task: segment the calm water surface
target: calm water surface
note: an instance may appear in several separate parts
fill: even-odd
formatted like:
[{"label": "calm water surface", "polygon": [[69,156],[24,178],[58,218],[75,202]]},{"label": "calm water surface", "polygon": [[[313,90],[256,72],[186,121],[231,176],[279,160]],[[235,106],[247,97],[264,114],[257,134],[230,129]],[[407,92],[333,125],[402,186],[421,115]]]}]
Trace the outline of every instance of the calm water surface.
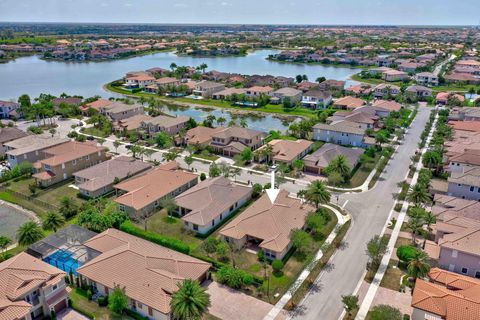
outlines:
[{"label": "calm water surface", "polygon": [[101,62],[68,62],[46,61],[34,56],[20,58],[5,64],[0,64],[0,99],[6,100],[18,98],[21,94],[26,93],[33,97],[46,92],[57,95],[64,92],[73,95],[80,95],[86,97],[97,95],[108,97],[113,94],[104,91],[102,87],[105,83],[121,78],[127,71],[143,70],[154,67],[168,68],[173,61],[178,65],[198,66],[202,63],[207,63],[209,70],[247,74],[268,74],[294,77],[298,74],[306,74],[311,81],[322,75],[328,79],[346,80],[353,74],[358,72],[358,69],[345,68],[272,62],[265,59],[269,54],[279,52],[275,50],[258,50],[244,57],[233,57],[201,58],[177,56],[172,52],[159,53],[127,59]]}]

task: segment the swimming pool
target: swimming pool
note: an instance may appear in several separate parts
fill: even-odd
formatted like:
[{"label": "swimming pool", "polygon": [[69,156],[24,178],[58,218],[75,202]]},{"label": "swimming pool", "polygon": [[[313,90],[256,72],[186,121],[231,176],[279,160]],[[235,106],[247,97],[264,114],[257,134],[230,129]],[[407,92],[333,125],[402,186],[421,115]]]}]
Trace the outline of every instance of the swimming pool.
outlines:
[{"label": "swimming pool", "polygon": [[76,269],[82,265],[73,257],[73,253],[67,250],[60,249],[56,251],[52,254],[44,259],[44,261],[51,265],[56,267],[68,273],[72,272],[75,276],[77,274]]}]

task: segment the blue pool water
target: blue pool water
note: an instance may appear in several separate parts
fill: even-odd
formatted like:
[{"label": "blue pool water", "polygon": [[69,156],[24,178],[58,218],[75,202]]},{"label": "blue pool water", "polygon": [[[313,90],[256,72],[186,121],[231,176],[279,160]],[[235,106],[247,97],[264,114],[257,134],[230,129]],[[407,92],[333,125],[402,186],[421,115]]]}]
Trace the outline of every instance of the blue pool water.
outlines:
[{"label": "blue pool water", "polygon": [[79,266],[81,266],[75,258],[73,258],[73,253],[67,250],[58,250],[51,255],[44,259],[44,261],[51,265],[56,267],[68,273],[72,272],[75,276],[77,274],[76,271]]}]

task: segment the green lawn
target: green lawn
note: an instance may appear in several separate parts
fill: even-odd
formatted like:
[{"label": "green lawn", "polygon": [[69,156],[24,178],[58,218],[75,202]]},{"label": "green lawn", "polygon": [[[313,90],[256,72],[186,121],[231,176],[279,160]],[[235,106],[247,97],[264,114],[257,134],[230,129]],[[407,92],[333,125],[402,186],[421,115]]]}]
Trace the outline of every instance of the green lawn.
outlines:
[{"label": "green lawn", "polygon": [[401,281],[402,276],[406,274],[405,272],[398,267],[396,262],[391,260],[388,266],[385,274],[381,282],[380,286],[391,289],[392,290],[399,291],[401,287],[400,281]]},{"label": "green lawn", "polygon": [[110,134],[107,132],[98,128],[92,127],[88,127],[90,128],[83,128],[82,127],[81,132],[87,135],[91,135],[93,136],[107,138]]},{"label": "green lawn", "polygon": [[77,290],[73,289],[70,294],[70,298],[73,306],[73,309],[77,310],[82,313],[91,317],[95,317],[95,319],[110,320],[121,320],[123,319],[134,320],[133,318],[125,315],[117,315],[113,313],[106,307],[99,307],[97,302],[90,301]]}]

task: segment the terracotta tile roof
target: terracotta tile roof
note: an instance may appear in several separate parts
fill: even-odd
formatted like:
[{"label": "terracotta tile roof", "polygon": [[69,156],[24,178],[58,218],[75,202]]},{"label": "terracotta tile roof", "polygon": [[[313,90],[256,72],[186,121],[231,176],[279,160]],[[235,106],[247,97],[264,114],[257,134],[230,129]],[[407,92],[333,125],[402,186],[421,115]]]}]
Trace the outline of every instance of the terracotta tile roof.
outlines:
[{"label": "terracotta tile roof", "polygon": [[43,150],[45,154],[46,158],[39,161],[43,164],[54,166],[70,161],[77,159],[100,152],[104,152],[107,148],[105,147],[96,146],[96,143],[86,142],[69,141],[69,142],[62,144],[58,145],[54,147]]},{"label": "terracotta tile roof", "polygon": [[445,220],[444,216],[449,216],[453,215],[473,219],[479,219],[480,217],[478,213],[480,210],[480,202],[473,200],[463,199],[451,196],[445,195],[440,195],[436,194],[434,198],[435,204],[432,208],[432,213],[442,219]]},{"label": "terracotta tile roof", "polygon": [[126,295],[131,298],[166,314],[170,313],[170,304],[171,296],[177,289],[177,284],[185,279],[196,279],[201,280],[211,266],[210,264],[194,258],[115,229],[109,229],[86,241],[84,245],[103,253],[77,269],[78,273],[111,289],[118,285],[125,288]]},{"label": "terracotta tile roof", "polygon": [[466,185],[471,186],[479,186],[480,188],[480,167],[473,167],[471,168],[467,168],[466,170],[465,168],[463,172],[452,172],[450,177],[448,178],[448,182],[451,183],[457,183]]},{"label": "terracotta tile roof", "polygon": [[365,100],[357,98],[350,96],[346,96],[335,101],[333,105],[335,106],[333,107],[339,107],[349,109],[355,109],[365,104]]},{"label": "terracotta tile roof", "polygon": [[82,110],[87,110],[90,108],[92,108],[98,111],[102,108],[103,108],[114,103],[114,101],[112,101],[104,99],[99,99],[95,101],[94,102],[88,103],[83,106],[82,105]]},{"label": "terracotta tile roof", "polygon": [[449,121],[448,124],[452,126],[455,129],[453,130],[467,131],[480,132],[480,121]]},{"label": "terracotta tile roof", "polygon": [[211,142],[212,136],[216,133],[221,131],[225,129],[221,127],[213,128],[211,128],[202,126],[198,126],[196,127],[191,129],[187,131],[186,136],[185,138],[188,144],[207,144]]},{"label": "terracotta tile roof", "polygon": [[7,154],[16,156],[31,152],[48,148],[53,146],[62,144],[71,140],[64,138],[56,138],[46,137],[35,135],[29,135],[22,138],[16,139],[6,143],[4,145],[9,147],[13,149],[6,152]]},{"label": "terracotta tile roof", "polygon": [[[306,140],[300,139],[295,141],[289,140],[273,140],[267,144],[272,146],[273,155],[273,159],[277,161],[290,162],[296,159],[303,153],[307,150],[311,148],[313,142]],[[265,148],[267,146],[263,146],[261,149]]]},{"label": "terracotta tile roof", "polygon": [[0,264],[0,320],[5,320],[20,319],[30,313],[31,305],[23,300],[19,300],[22,296],[34,289],[59,282],[66,274],[66,273],[24,252],[22,252],[17,255],[1,263]]},{"label": "terracotta tile roof", "polygon": [[247,197],[251,192],[252,188],[236,184],[224,177],[217,177],[212,179],[206,180],[193,187],[175,198],[176,204],[180,207],[192,210],[181,219],[202,226],[211,223],[211,221],[219,217],[223,213],[229,210],[234,204]]},{"label": "terracotta tile roof", "polygon": [[115,199],[116,202],[133,208],[137,210],[142,208],[169,194],[187,183],[192,182],[198,179],[197,175],[178,169],[178,164],[173,161],[160,166],[149,172],[116,185],[115,188],[127,192]]},{"label": "terracotta tile roof", "polygon": [[457,320],[480,319],[480,281],[436,268],[429,273],[432,283],[419,278],[416,283],[412,298],[412,307],[437,315],[446,320]]},{"label": "terracotta tile roof", "polygon": [[308,155],[304,158],[305,165],[315,167],[324,168],[336,157],[340,155],[344,155],[348,160],[351,167],[355,167],[364,151],[363,149],[355,148],[351,148],[345,147],[338,145],[329,143],[325,143],[325,144],[313,153]]},{"label": "terracotta tile roof", "polygon": [[148,125],[153,125],[162,127],[167,128],[174,127],[185,123],[189,121],[190,117],[186,116],[178,116],[174,117],[170,116],[161,115],[156,117],[148,119],[149,120],[143,121],[143,122]]},{"label": "terracotta tile roof", "polygon": [[247,128],[237,127],[229,127],[227,128],[223,128],[223,130],[220,130],[213,135],[214,137],[223,138],[225,138],[224,139],[233,137],[238,138],[247,139],[251,139],[257,136],[265,137],[266,135],[264,132]]},{"label": "terracotta tile roof", "polygon": [[478,149],[466,149],[463,153],[450,157],[449,160],[451,162],[455,162],[472,165],[476,166],[480,166],[480,150]]},{"label": "terracotta tile roof", "polygon": [[17,139],[28,136],[29,135],[25,132],[15,127],[3,127],[5,128],[0,128],[0,144]]},{"label": "terracotta tile roof", "polygon": [[131,117],[124,119],[118,121],[115,125],[118,128],[124,129],[128,131],[133,130],[139,129],[141,127],[141,123],[143,122],[147,122],[153,118],[150,115],[140,114],[139,115],[135,115]]},{"label": "terracotta tile roof", "polygon": [[236,239],[241,239],[248,235],[262,240],[259,246],[264,249],[281,252],[289,246],[290,242],[289,236],[292,230],[304,227],[306,217],[310,212],[315,211],[313,207],[303,203],[298,199],[291,198],[286,190],[281,190],[273,205],[266,193],[238,216],[220,230],[220,234]]},{"label": "terracotta tile roof", "polygon": [[401,104],[396,102],[397,101],[385,100],[376,100],[373,104],[374,107],[379,107],[383,109],[385,109],[389,111],[396,111],[396,112],[400,111],[401,107]]}]

